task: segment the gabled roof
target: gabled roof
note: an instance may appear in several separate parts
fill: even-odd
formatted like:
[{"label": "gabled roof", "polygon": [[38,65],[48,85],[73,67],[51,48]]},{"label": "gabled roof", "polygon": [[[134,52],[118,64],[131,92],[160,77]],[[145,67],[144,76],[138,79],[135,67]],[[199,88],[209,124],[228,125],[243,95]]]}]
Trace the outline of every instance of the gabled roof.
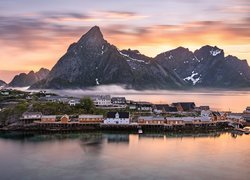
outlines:
[{"label": "gabled roof", "polygon": [[83,115],[79,115],[79,118],[103,118],[103,115],[92,115],[87,114]]},{"label": "gabled roof", "polygon": [[116,114],[117,113],[119,114],[119,118],[129,118],[129,112],[109,112],[107,114],[107,118],[115,118]]}]

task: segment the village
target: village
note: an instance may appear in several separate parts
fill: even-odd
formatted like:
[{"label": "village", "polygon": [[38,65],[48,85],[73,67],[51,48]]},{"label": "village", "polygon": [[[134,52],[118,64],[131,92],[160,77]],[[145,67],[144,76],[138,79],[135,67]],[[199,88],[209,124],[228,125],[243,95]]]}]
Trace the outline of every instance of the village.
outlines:
[{"label": "village", "polygon": [[[250,107],[246,107],[246,110],[242,113],[235,113],[228,111],[219,112],[217,111],[212,111],[209,106],[196,106],[195,102],[174,102],[170,104],[155,104],[148,102],[127,100],[125,97],[118,97],[107,95],[96,95],[94,96],[88,96],[90,102],[84,102],[87,103],[93,103],[94,108],[101,111],[96,112],[65,114],[52,114],[35,111],[31,108],[29,108],[18,117],[18,120],[14,123],[2,128],[2,129],[23,130],[43,130],[54,131],[77,130],[132,130],[141,133],[148,130],[161,131],[183,131],[206,130],[224,129],[231,128],[240,129],[250,124]],[[43,91],[38,93],[30,92],[19,92],[15,91],[14,96],[21,97],[28,102],[28,106],[32,106],[32,101],[34,104],[34,96],[36,103],[43,104],[49,103],[60,104],[62,108],[64,107],[81,107],[81,98],[61,96]],[[11,94],[13,95],[12,90],[1,90],[1,97],[10,97],[0,102],[0,113],[6,111],[4,110],[16,103],[18,98],[10,98]],[[245,133],[249,133],[249,131],[244,130]]]}]

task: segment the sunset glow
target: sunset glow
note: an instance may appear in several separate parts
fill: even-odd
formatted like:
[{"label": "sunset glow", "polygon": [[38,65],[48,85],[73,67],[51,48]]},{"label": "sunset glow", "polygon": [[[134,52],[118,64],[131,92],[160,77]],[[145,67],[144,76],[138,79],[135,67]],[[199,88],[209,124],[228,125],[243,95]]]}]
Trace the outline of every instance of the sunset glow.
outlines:
[{"label": "sunset glow", "polygon": [[71,1],[61,0],[45,1],[22,0],[0,1],[0,35],[1,33],[0,43],[1,47],[0,52],[0,78],[8,82],[18,72],[26,72],[32,70],[38,70],[42,67],[51,68],[66,51],[69,45],[76,41],[94,25],[100,26],[106,40],[115,45],[120,49],[128,48],[137,49],[142,53],[154,57],[159,53],[165,51],[181,46],[194,50],[206,44],[215,45],[224,50],[226,55],[230,54],[238,57],[241,59],[247,59],[250,64],[250,2],[247,0],[223,0],[219,1],[213,0],[209,1],[201,0],[172,0],[164,1],[160,0],[150,1],[131,0],[127,1],[114,1],[116,0],[103,1],[99,0],[95,1],[83,1],[77,0]]}]

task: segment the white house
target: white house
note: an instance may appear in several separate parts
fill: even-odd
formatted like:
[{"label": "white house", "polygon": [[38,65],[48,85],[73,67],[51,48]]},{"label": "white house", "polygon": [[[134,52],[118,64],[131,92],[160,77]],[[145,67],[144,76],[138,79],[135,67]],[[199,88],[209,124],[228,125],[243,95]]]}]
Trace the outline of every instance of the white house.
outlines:
[{"label": "white house", "polygon": [[98,96],[92,97],[92,99],[95,105],[98,106],[111,106],[111,96],[109,95],[102,95]]},{"label": "white house", "polygon": [[80,100],[78,99],[72,99],[70,100],[69,100],[68,104],[71,106],[77,106],[75,105],[80,104]]},{"label": "white house", "polygon": [[108,112],[107,117],[104,121],[104,124],[129,124],[130,122],[129,116],[129,112]]}]

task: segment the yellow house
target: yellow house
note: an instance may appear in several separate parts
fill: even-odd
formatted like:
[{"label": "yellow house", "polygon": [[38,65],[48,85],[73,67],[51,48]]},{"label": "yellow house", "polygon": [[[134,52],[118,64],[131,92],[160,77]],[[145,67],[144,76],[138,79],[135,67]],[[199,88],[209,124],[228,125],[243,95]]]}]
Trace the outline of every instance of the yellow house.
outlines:
[{"label": "yellow house", "polygon": [[56,116],[54,115],[43,115],[41,119],[41,122],[45,123],[56,122]]},{"label": "yellow house", "polygon": [[149,116],[142,116],[138,118],[138,123],[141,124],[155,124],[153,125],[160,124],[164,124],[165,122],[165,121],[164,117],[159,117],[155,116],[157,117]]},{"label": "yellow house", "polygon": [[68,115],[65,115],[60,118],[61,123],[68,123],[70,120]]}]

